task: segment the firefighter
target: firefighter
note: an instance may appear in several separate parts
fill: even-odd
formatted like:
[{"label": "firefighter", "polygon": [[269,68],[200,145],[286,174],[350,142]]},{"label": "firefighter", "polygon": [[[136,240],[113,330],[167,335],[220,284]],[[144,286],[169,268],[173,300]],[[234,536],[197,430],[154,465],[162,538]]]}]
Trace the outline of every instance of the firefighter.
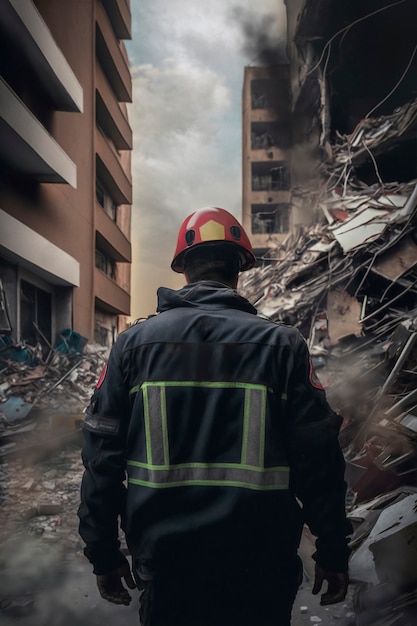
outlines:
[{"label": "firefighter", "polygon": [[[322,605],[343,601],[347,590],[348,534],[352,531],[345,514],[344,460],[337,440],[341,419],[326,402],[325,392],[314,373],[305,341],[296,329],[257,316],[255,308],[236,292],[239,272],[248,270],[256,264],[252,247],[242,225],[225,209],[211,207],[198,210],[186,218],[180,229],[172,269],[185,275],[186,285],[180,290],[158,289],[158,313],[119,335],[98,382],[84,420],[83,477],[79,512],[81,536],[86,544],[85,554],[93,565],[101,595],[112,603],[129,604],[130,595],[126,587],[142,589],[140,616],[142,626],[284,626],[290,624],[291,610],[301,578],[300,558],[296,555],[304,522],[316,537],[314,594],[323,590]],[[119,517],[132,560],[133,579],[127,559],[120,550],[118,527]]]}]

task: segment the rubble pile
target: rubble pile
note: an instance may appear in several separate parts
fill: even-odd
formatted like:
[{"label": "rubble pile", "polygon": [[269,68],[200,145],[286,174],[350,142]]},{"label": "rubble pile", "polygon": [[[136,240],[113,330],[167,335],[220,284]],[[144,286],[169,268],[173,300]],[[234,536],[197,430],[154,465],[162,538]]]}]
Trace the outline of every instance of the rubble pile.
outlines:
[{"label": "rubble pile", "polygon": [[399,143],[415,135],[417,124],[417,99],[399,107],[391,114],[373,118],[369,116],[361,120],[349,138],[336,133],[336,142],[333,147],[333,151],[336,167],[332,172],[337,173],[339,164],[356,164],[368,156],[370,149],[375,154],[384,151],[387,147],[391,150]]},{"label": "rubble pile", "polygon": [[[409,625],[417,609],[417,378],[417,181],[382,183],[373,155],[392,147],[417,130],[417,105],[415,101],[397,109],[391,116],[363,119],[349,137],[339,136],[333,148],[333,163],[322,165],[323,185],[314,196],[317,219],[313,225],[301,226],[278,247],[273,248],[264,256],[272,262],[240,275],[239,291],[257,307],[259,315],[296,326],[307,340],[314,366],[331,404],[344,418],[340,438],[346,460],[347,506],[356,531],[352,539],[352,580],[355,585],[355,601],[357,626]],[[356,177],[355,166],[364,158],[373,160],[379,183],[368,186]],[[299,197],[308,192],[298,189]]]},{"label": "rubble pile", "polygon": [[81,422],[82,412],[91,396],[92,390],[108,356],[108,349],[100,345],[88,344],[80,349],[63,351],[52,348],[46,358],[42,359],[42,352],[27,346],[19,346],[19,353],[26,351],[29,356],[22,361],[16,355],[16,347],[1,353],[0,404],[0,456],[14,450],[18,439],[30,433],[31,442],[44,437],[51,416],[56,422],[60,416],[78,416]]},{"label": "rubble pile", "polygon": [[[370,440],[372,449],[379,449],[377,463],[384,469],[402,469],[415,456],[417,447],[417,417],[412,414],[417,406],[417,238],[417,184],[413,182],[382,189],[378,187],[346,188],[346,194],[341,195],[335,190],[319,203],[327,222],[301,228],[298,237],[291,236],[282,246],[279,261],[242,274],[238,289],[257,307],[259,314],[298,327],[308,342],[315,366],[333,404],[345,417],[343,441],[350,457],[354,458]],[[374,496],[381,492],[376,485]],[[411,471],[410,480],[416,480]]]}]

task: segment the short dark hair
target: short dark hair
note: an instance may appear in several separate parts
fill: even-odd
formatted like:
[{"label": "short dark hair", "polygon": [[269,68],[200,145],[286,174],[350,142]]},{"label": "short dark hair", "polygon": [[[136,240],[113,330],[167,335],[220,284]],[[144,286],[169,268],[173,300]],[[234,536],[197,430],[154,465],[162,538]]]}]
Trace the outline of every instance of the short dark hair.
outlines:
[{"label": "short dark hair", "polygon": [[185,255],[184,262],[184,270],[190,283],[204,280],[215,280],[228,284],[232,284],[239,272],[240,265],[239,252],[233,245],[225,243],[212,245],[206,244],[190,249]]}]

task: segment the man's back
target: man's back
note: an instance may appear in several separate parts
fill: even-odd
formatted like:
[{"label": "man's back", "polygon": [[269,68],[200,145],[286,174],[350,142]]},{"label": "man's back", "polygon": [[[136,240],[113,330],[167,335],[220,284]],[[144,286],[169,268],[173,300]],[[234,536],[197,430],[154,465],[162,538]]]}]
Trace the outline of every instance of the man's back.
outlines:
[{"label": "man's back", "polygon": [[302,523],[299,508],[289,488],[289,468],[285,442],[288,416],[287,403],[291,370],[294,366],[294,347],[301,339],[296,330],[256,317],[254,308],[234,291],[219,284],[204,281],[178,291],[160,290],[160,313],[126,332],[119,341],[120,364],[127,380],[132,407],[127,443],[127,468],[129,485],[126,511],[125,528],[132,553],[154,560],[171,558],[178,553],[191,556],[205,549],[207,557],[229,552],[233,560],[243,551],[267,551],[271,554],[296,550]]}]

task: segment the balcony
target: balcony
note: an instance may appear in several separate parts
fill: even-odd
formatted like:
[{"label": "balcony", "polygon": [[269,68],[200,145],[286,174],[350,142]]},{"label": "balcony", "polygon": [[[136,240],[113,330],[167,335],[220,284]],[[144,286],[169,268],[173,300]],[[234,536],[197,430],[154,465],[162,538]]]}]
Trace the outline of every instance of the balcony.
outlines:
[{"label": "balcony", "polygon": [[80,263],[73,257],[41,235],[7,213],[0,209],[0,255],[8,259],[52,284],[66,286],[80,286]]},{"label": "balcony", "polygon": [[49,95],[57,110],[83,112],[83,91],[81,86],[38,11],[31,1],[3,0],[0,12],[0,29],[6,32],[25,55],[28,66],[28,71],[33,71],[44,88]]},{"label": "balcony", "polygon": [[99,269],[95,267],[94,272],[94,294],[100,305],[103,309],[114,314],[121,315],[130,315],[130,295],[120,287],[115,282]]},{"label": "balcony", "polygon": [[129,63],[122,44],[117,40],[108,17],[102,5],[98,2],[97,7],[96,42],[96,52],[98,60],[113,89],[118,101],[123,102],[132,102],[132,84]]},{"label": "balcony", "polygon": [[106,133],[112,140],[117,149],[124,150],[131,150],[133,141],[132,138],[132,131],[128,121],[121,109],[113,91],[110,86],[104,73],[99,63],[96,63],[96,119],[99,126],[104,129]]},{"label": "balcony", "polygon": [[121,164],[120,159],[117,153],[111,146],[109,142],[96,127],[95,133],[96,151],[96,167],[97,175],[106,187],[116,204],[132,204],[132,185],[130,177],[128,177]]},{"label": "balcony", "polygon": [[102,0],[102,2],[113,28],[115,34],[118,39],[131,39],[131,14],[128,0]]},{"label": "balcony", "polygon": [[100,205],[96,202],[95,211],[95,225],[97,233],[97,243],[100,249],[104,251],[108,256],[116,261],[131,263],[131,245],[129,241],[117,226],[105,212]]},{"label": "balcony", "polygon": [[76,189],[76,166],[55,140],[4,81],[0,77],[0,135],[2,139],[0,143],[0,160],[12,169],[25,174],[37,182],[50,183],[67,183]]}]

